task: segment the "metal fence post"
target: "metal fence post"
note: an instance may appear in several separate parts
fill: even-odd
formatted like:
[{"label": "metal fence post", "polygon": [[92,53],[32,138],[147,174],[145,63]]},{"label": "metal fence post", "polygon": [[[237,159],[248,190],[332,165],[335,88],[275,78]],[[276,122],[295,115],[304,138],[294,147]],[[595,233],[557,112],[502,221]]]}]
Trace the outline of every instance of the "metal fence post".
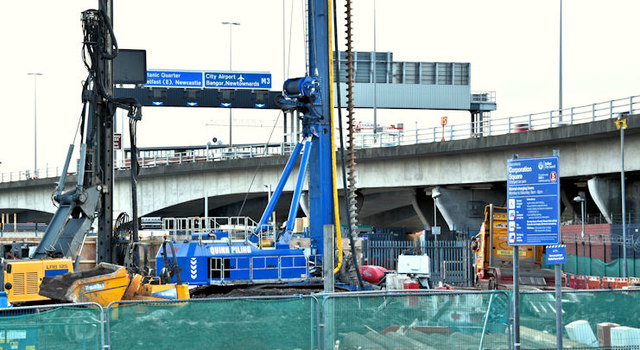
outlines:
[{"label": "metal fence post", "polygon": [[549,127],[551,128],[553,124],[553,110],[549,112]]},{"label": "metal fence post", "polygon": [[595,104],[596,103],[592,104],[592,121],[595,121],[596,117],[595,112]]},{"label": "metal fence post", "polygon": [[609,103],[609,118],[613,118],[613,100],[610,100]]},{"label": "metal fence post", "polygon": [[573,125],[574,119],[574,107],[571,107],[570,112],[570,125]]},{"label": "metal fence post", "polygon": [[100,311],[101,333],[101,343],[102,349],[110,349],[110,344],[106,342],[105,341],[105,335],[108,334],[106,330],[107,324],[106,319],[107,321],[108,315],[108,309],[110,305],[105,309],[101,307],[100,306]]}]

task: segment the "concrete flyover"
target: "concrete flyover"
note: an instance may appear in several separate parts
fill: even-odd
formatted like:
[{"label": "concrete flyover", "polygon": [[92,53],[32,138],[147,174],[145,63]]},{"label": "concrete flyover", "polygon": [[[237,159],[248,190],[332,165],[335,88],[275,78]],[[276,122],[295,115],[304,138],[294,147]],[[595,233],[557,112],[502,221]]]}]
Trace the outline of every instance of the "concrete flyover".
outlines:
[{"label": "concrete flyover", "polygon": [[[484,206],[489,203],[501,205],[505,202],[506,160],[517,154],[521,157],[547,156],[559,149],[563,214],[573,218],[576,205],[571,199],[580,193],[587,196],[587,211],[591,214],[601,213],[606,219],[614,221],[620,218],[620,137],[612,119],[541,130],[443,142],[392,147],[362,149],[357,151],[358,191],[360,202],[360,224],[389,227],[406,227],[409,232],[432,226],[434,213],[432,193],[440,193],[437,203],[437,223],[448,223],[443,229],[446,235],[452,231],[474,231],[478,228]],[[204,196],[208,196],[209,216],[247,215],[257,219],[267,203],[268,184],[274,187],[287,159],[286,155],[268,157],[170,165],[142,168],[138,180],[139,214],[150,216],[202,216],[204,212]],[[0,183],[0,210],[4,213],[18,213],[18,221],[48,221],[55,208],[50,198],[56,179],[43,179]],[[627,211],[638,215],[640,210],[640,115],[628,116],[628,127],[625,133],[625,169],[627,177]],[[119,170],[116,174],[114,210],[131,213],[129,173]],[[279,221],[286,216],[296,176],[295,170],[276,209]],[[75,180],[73,176],[68,179],[68,188]]]}]

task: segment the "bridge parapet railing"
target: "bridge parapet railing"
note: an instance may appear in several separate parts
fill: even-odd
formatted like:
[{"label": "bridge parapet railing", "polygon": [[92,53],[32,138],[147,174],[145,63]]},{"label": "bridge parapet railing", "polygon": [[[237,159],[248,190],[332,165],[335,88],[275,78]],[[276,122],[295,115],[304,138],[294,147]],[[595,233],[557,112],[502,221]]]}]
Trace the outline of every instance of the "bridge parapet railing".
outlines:
[{"label": "bridge parapet railing", "polygon": [[[546,129],[616,118],[625,114],[636,114],[640,109],[640,94],[629,97],[556,110],[499,118],[492,118],[487,114],[483,120],[472,123],[456,124],[426,128],[382,130],[374,134],[372,131],[355,133],[355,148],[368,148],[391,147],[493,136]],[[165,165],[228,160],[290,154],[295,145],[291,143],[274,143],[272,144],[252,144],[228,146],[220,145],[193,146],[186,150],[177,147],[152,150],[141,150],[138,160],[142,167],[152,167]],[[0,183],[45,178],[60,177],[60,167],[49,167],[34,171],[28,170],[16,172],[0,173]],[[130,154],[116,161],[116,168],[125,169],[130,167]],[[490,100],[495,97],[480,93],[477,98]]]},{"label": "bridge parapet railing", "polygon": [[386,147],[467,139],[473,138],[502,135],[560,127],[609,119],[614,119],[621,115],[637,113],[640,109],[640,95],[625,98],[556,110],[499,118],[484,117],[486,119],[473,123],[455,124],[425,128],[420,128],[400,130],[398,135],[385,132],[356,134],[356,147],[360,148],[381,147]]}]

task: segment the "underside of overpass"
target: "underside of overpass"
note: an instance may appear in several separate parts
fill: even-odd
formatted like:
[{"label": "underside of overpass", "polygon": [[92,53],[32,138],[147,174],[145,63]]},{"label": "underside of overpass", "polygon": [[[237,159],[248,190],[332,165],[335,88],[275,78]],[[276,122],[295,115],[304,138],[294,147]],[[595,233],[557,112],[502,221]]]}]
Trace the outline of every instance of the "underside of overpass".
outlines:
[{"label": "underside of overpass", "polygon": [[[441,195],[435,200],[437,208],[435,221],[442,229],[442,239],[454,238],[454,232],[463,233],[473,233],[478,230],[483,219],[485,206],[489,204],[504,206],[506,202],[506,183],[498,182],[470,185],[447,185],[431,187],[396,188],[369,188],[358,191],[359,224],[377,227],[398,227],[405,228],[407,232],[416,232],[425,229],[430,230],[434,222],[434,200],[432,196],[435,191]],[[597,216],[601,222],[619,223],[621,218],[620,183],[620,174],[608,174],[591,177],[561,178],[561,209],[562,217],[565,222],[577,222],[580,218],[580,203],[573,201],[574,196],[583,195],[586,199],[586,213],[591,217]],[[248,216],[257,221],[268,203],[268,193],[243,195],[212,196],[208,198],[208,217]],[[204,216],[204,198],[171,206],[148,214],[145,216],[173,217]],[[626,174],[627,210],[628,218],[639,222],[640,194],[640,172],[631,172]],[[292,194],[288,192],[282,195],[276,207],[276,218],[280,226],[288,214]],[[298,214],[298,218],[306,215],[305,195]],[[339,199],[341,206],[341,222],[346,222],[342,206],[344,200],[340,192]]]}]

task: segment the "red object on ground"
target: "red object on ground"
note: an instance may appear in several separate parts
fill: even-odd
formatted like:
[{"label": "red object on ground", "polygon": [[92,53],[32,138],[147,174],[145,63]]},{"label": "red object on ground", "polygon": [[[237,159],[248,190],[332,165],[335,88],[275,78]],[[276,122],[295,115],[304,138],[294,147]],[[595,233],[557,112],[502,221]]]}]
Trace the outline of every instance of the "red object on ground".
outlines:
[{"label": "red object on ground", "polygon": [[385,275],[388,270],[384,267],[373,265],[365,265],[359,267],[362,278],[366,281],[370,283],[378,283]]},{"label": "red object on ground", "polygon": [[412,281],[408,281],[404,283],[403,287],[405,287],[402,289],[419,289],[419,285],[418,282]]},{"label": "red object on ground", "polygon": [[569,283],[569,287],[575,289],[587,289],[587,281],[586,276],[580,275],[570,275]]},{"label": "red object on ground", "polygon": [[601,289],[602,287],[602,280],[600,277],[594,276],[587,276],[587,289]]}]

